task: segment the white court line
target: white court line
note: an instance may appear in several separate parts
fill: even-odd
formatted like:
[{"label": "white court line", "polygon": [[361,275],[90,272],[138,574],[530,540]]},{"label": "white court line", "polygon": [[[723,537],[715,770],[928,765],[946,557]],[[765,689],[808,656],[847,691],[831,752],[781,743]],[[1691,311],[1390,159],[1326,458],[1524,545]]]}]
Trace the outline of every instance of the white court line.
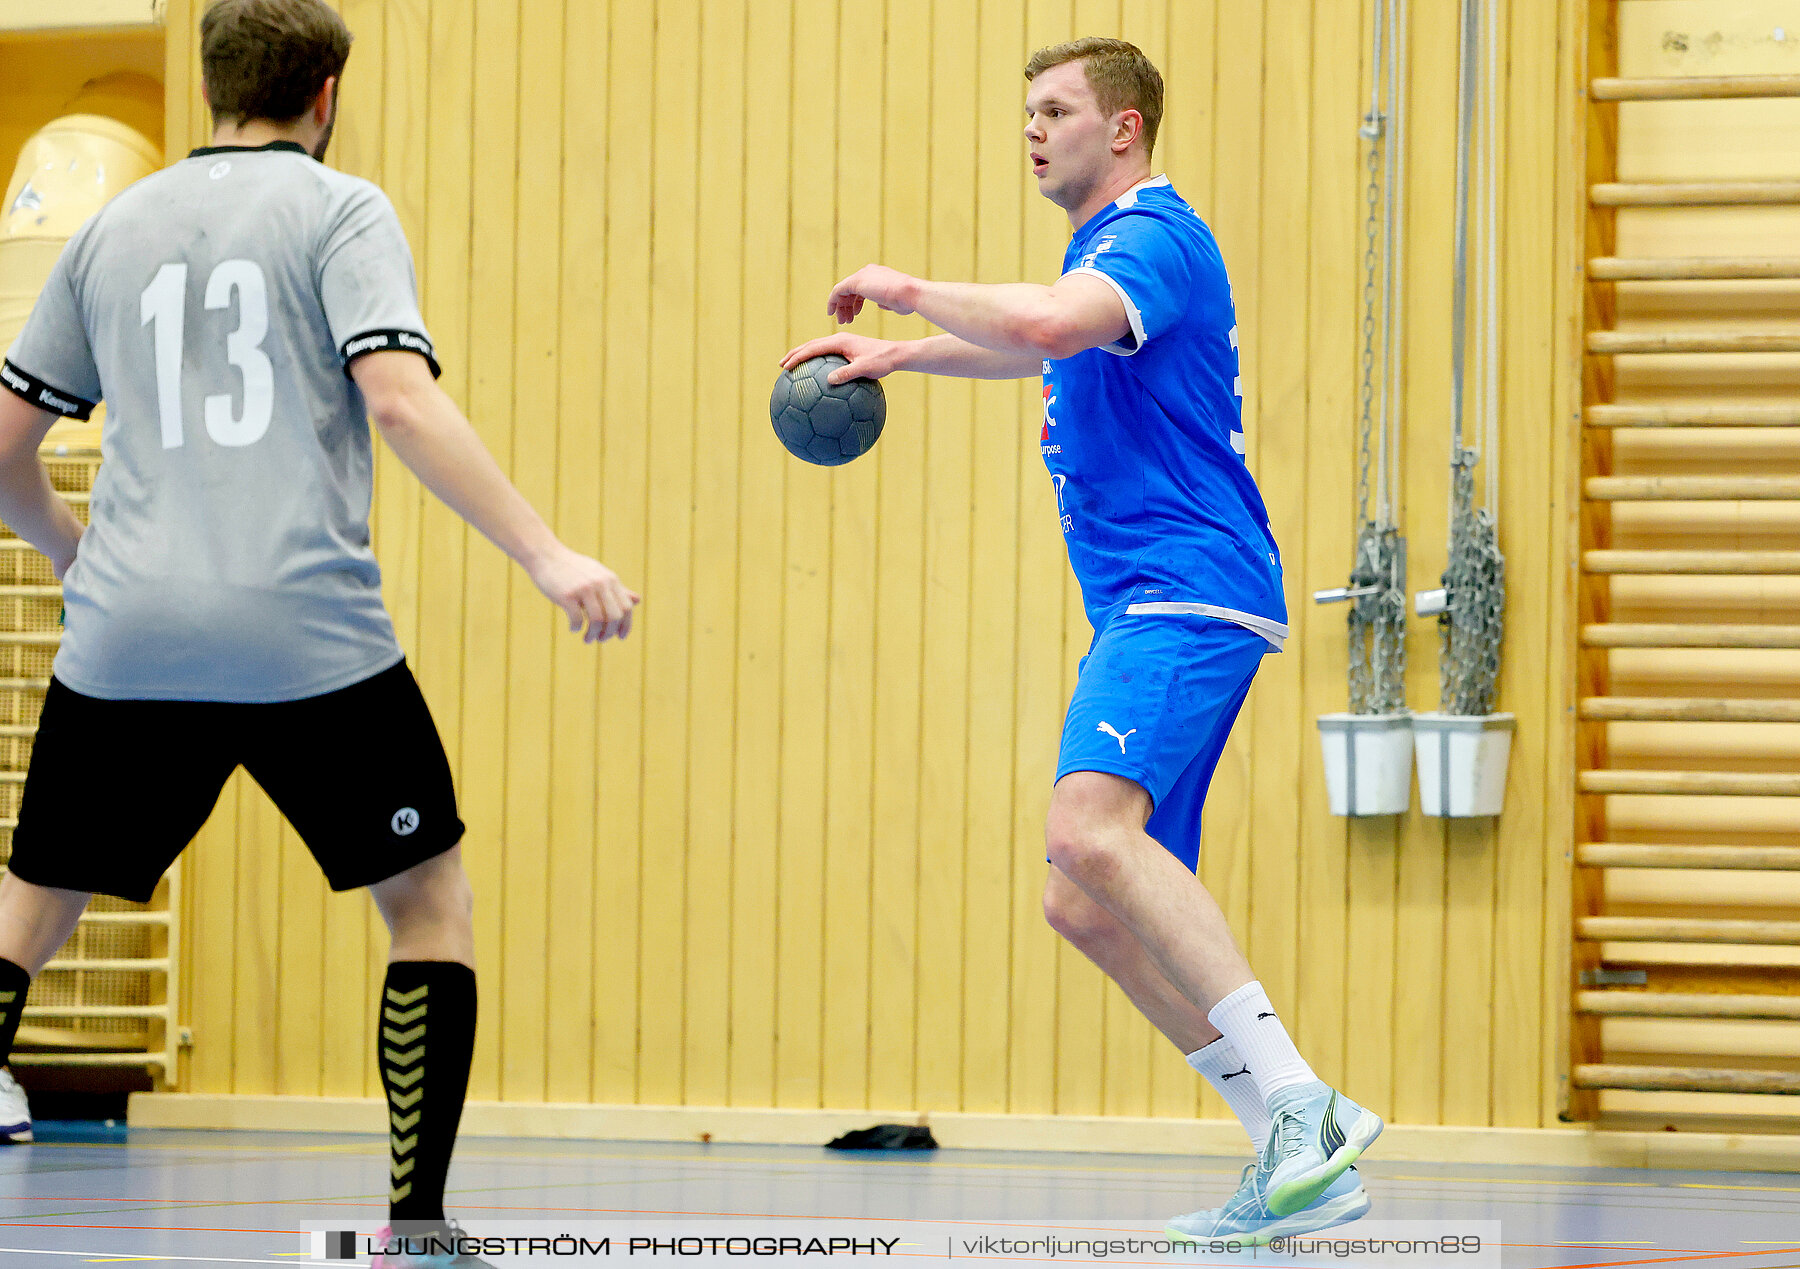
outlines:
[{"label": "white court line", "polygon": [[[37,1248],[12,1248],[0,1247],[0,1254],[45,1255],[88,1258],[93,1263],[106,1262],[116,1263],[177,1262],[207,1264],[255,1264],[276,1265],[285,1264],[282,1260],[228,1257],[190,1256],[166,1254],[140,1254],[95,1250],[78,1251]],[[347,1269],[356,1269],[353,1262]]]}]

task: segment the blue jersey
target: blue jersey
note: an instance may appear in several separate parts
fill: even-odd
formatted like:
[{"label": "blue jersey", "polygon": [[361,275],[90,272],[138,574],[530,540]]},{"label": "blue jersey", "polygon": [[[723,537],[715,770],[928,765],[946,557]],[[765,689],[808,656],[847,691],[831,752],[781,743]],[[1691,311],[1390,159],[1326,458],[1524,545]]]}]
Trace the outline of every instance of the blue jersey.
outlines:
[{"label": "blue jersey", "polygon": [[1065,256],[1064,274],[1090,274],[1107,282],[1123,300],[1131,331],[1121,342],[1044,364],[1043,455],[1054,484],[1070,562],[1081,586],[1088,617],[1097,630],[1119,613],[1195,613],[1247,625],[1279,648],[1288,631],[1279,557],[1260,492],[1245,463],[1234,305],[1221,255],[1209,228],[1166,180],[1159,176],[1131,190],[1076,231]]}]

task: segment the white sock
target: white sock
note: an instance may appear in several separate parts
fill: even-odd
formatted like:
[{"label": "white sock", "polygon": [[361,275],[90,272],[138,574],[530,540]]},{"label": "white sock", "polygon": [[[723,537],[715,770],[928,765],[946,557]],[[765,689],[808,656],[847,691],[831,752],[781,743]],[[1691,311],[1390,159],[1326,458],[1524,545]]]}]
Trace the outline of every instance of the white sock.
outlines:
[{"label": "white sock", "polygon": [[1220,1038],[1187,1056],[1187,1061],[1224,1099],[1250,1138],[1253,1150],[1260,1151],[1268,1134],[1271,1121],[1262,1094],[1250,1069],[1227,1040]]},{"label": "white sock", "polygon": [[1317,1076],[1300,1055],[1259,982],[1252,981],[1218,1002],[1208,1014],[1209,1020],[1250,1067],[1265,1104],[1283,1090],[1317,1080]]}]

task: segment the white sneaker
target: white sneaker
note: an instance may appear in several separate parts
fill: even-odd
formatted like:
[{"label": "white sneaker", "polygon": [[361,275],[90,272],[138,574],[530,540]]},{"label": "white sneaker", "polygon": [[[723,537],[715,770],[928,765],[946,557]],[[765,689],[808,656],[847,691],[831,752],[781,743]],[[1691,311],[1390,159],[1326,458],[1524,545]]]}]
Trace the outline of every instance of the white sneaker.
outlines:
[{"label": "white sneaker", "polygon": [[1249,1246],[1263,1246],[1274,1238],[1314,1232],[1359,1219],[1370,1210],[1371,1202],[1354,1168],[1347,1169],[1309,1206],[1284,1218],[1274,1215],[1265,1205],[1267,1174],[1258,1163],[1246,1166],[1238,1191],[1222,1207],[1172,1218],[1164,1231],[1173,1238],[1202,1242],[1228,1241]]},{"label": "white sneaker", "polygon": [[1383,1129],[1383,1120],[1320,1081],[1280,1091],[1268,1100],[1272,1124],[1263,1159],[1268,1172],[1265,1190],[1265,1205],[1276,1216],[1287,1216],[1308,1207],[1361,1156]]},{"label": "white sneaker", "polygon": [[32,1120],[26,1094],[14,1078],[9,1068],[0,1066],[0,1144],[28,1143],[34,1141]]}]

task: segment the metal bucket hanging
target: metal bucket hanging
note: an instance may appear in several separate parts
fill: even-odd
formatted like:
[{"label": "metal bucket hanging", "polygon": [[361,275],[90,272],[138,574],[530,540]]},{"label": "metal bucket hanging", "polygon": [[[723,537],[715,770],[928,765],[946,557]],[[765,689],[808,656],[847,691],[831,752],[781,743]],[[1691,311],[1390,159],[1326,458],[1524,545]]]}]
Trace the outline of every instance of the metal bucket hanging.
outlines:
[{"label": "metal bucket hanging", "polygon": [[1349,601],[1349,712],[1320,715],[1318,724],[1330,813],[1355,817],[1403,814],[1410,808],[1413,744],[1404,693],[1405,654],[1406,544],[1396,521],[1400,390],[1401,223],[1396,192],[1404,188],[1405,0],[1378,0],[1373,16],[1371,100],[1359,132],[1368,141],[1359,443],[1357,542],[1349,585],[1314,593],[1316,603]]},{"label": "metal bucket hanging", "polygon": [[[1482,43],[1482,0],[1462,0],[1454,295],[1452,331],[1452,402],[1451,497],[1448,557],[1442,588],[1416,597],[1420,616],[1436,615],[1440,629],[1441,711],[1413,714],[1412,727],[1424,814],[1452,818],[1491,816],[1501,813],[1515,720],[1512,714],[1494,712],[1504,621],[1504,557],[1499,549],[1496,513],[1498,470],[1498,402],[1497,19],[1493,0],[1486,5],[1486,77],[1477,63]],[[1484,89],[1481,133],[1484,254],[1480,296],[1483,312],[1478,351],[1485,454],[1464,444],[1465,364],[1469,302],[1469,224],[1472,152],[1476,137],[1475,105],[1478,86]],[[1474,469],[1485,455],[1484,507],[1476,508]]]}]

